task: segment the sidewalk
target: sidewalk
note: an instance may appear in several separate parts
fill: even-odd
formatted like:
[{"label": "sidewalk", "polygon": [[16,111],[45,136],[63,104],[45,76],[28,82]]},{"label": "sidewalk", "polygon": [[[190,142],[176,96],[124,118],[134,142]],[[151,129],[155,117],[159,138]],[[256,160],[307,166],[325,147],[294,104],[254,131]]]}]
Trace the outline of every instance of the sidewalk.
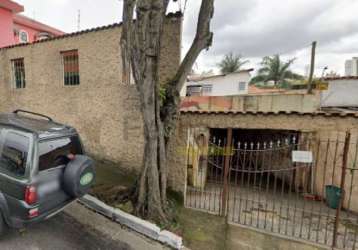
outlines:
[{"label": "sidewalk", "polygon": [[114,241],[124,242],[128,245],[128,249],[139,250],[167,250],[172,248],[170,248],[150,239],[126,228],[117,223],[113,222],[105,217],[90,210],[86,208],[79,203],[75,202],[65,209],[65,213],[66,213],[75,219],[80,223],[85,226],[91,227],[93,229],[100,232]]}]

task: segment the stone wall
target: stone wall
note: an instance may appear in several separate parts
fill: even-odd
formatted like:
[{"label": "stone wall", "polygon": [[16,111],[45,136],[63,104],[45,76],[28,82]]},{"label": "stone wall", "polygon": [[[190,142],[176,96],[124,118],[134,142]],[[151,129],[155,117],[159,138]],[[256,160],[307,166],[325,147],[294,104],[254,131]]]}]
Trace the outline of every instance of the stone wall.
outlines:
[{"label": "stone wall", "polygon": [[314,112],[318,110],[320,106],[320,97],[318,93],[310,95],[305,93],[281,93],[254,95],[223,96],[192,96],[183,98],[181,105],[181,110],[186,110],[195,111],[199,110],[206,111],[250,111],[273,112],[283,111],[310,112]]},{"label": "stone wall", "polygon": [[[143,157],[143,140],[142,121],[139,104],[139,97],[135,85],[127,85],[122,82],[120,40],[121,26],[117,24],[88,31],[76,33],[47,41],[26,45],[15,46],[11,48],[0,49],[0,112],[9,112],[19,108],[47,114],[59,122],[74,126],[79,130],[87,150],[97,157],[121,163],[122,167],[133,170],[139,170]],[[163,83],[174,74],[180,62],[181,38],[181,16],[172,14],[167,20],[164,29],[160,70],[160,79]],[[77,49],[79,54],[80,86],[64,86],[62,58],[60,52]],[[12,83],[12,72],[10,59],[24,58],[26,79],[26,89],[14,89]]]},{"label": "stone wall", "polygon": [[327,250],[332,248],[300,240],[297,240],[279,235],[271,234],[267,232],[263,232],[247,227],[229,224],[227,232],[227,241],[226,245],[228,250],[244,249],[251,250],[284,250],[289,249],[296,250],[300,249],[309,250]]}]

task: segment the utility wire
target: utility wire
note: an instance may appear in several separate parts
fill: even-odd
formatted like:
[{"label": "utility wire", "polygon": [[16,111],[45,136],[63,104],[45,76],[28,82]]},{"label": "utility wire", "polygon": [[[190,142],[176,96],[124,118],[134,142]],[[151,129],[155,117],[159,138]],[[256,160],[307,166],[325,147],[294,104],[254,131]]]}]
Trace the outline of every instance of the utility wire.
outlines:
[{"label": "utility wire", "polygon": [[292,53],[296,51],[301,51],[299,50],[307,49],[311,48],[312,44],[311,43],[309,44],[303,45],[295,49],[289,49],[282,51],[274,53],[273,54],[264,56],[264,57],[268,56],[277,55],[284,55]]}]

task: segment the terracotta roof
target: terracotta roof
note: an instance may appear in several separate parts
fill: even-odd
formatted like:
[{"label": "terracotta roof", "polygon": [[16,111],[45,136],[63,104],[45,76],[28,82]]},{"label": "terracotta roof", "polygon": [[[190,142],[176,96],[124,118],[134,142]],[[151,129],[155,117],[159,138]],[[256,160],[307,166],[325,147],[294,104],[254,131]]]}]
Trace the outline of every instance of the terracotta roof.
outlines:
[{"label": "terracotta roof", "polygon": [[340,76],[336,77],[327,77],[323,79],[327,81],[338,80],[358,80],[358,76]]},{"label": "terracotta roof", "polygon": [[[71,33],[67,33],[63,35],[58,36],[51,38],[40,40],[30,43],[24,43],[16,44],[0,48],[0,50],[10,49],[13,48],[18,47],[22,47],[38,43],[48,42],[50,41],[62,39],[70,37],[78,36],[83,34],[95,32],[110,29],[117,27],[121,27],[122,23],[116,23],[108,25],[97,27],[80,31]],[[176,12],[174,13],[168,13],[167,16],[169,18],[182,17],[182,13],[180,12]]]},{"label": "terracotta roof", "polygon": [[254,94],[252,95],[260,94],[277,93],[281,93],[286,91],[285,89],[273,88],[259,88],[253,85],[249,85],[248,94]]},{"label": "terracotta roof", "polygon": [[225,114],[230,115],[228,114],[237,115],[265,115],[263,116],[270,115],[290,115],[311,116],[315,116],[334,117],[351,117],[358,118],[358,112],[324,112],[320,111],[314,112],[308,112],[286,111],[270,112],[254,111],[214,111],[194,110],[196,111],[190,110],[180,110],[181,114],[199,114],[197,115],[204,114]]},{"label": "terracotta roof", "polygon": [[117,27],[121,25],[121,23],[115,23],[110,25],[93,28],[80,31],[71,33],[67,33],[63,35],[36,41],[35,41],[31,43],[22,43],[11,45],[4,47],[0,48],[0,50],[11,49],[11,48],[28,46],[29,45],[57,40],[80,35],[93,32],[109,29]]},{"label": "terracotta roof", "polygon": [[254,70],[255,69],[251,68],[249,69],[241,70],[236,72],[224,74],[212,75],[206,76],[196,75],[188,76],[188,80],[191,81],[201,81],[207,79],[215,78],[220,77],[224,77],[228,75],[233,74],[241,73],[250,72]]},{"label": "terracotta roof", "polygon": [[63,35],[66,33],[64,32],[47,25],[30,18],[23,15],[17,14],[18,15],[14,15],[14,23],[15,23],[33,28],[38,30],[47,32],[51,33],[56,36]]}]

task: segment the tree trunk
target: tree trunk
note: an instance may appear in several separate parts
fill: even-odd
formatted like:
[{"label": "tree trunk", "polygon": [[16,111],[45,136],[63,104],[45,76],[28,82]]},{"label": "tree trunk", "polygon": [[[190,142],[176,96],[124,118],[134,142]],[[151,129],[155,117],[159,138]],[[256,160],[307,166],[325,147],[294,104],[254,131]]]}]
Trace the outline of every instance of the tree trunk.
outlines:
[{"label": "tree trunk", "polygon": [[[159,80],[160,44],[164,20],[169,2],[169,0],[123,0],[123,21],[121,42],[123,66],[124,79],[128,79],[128,73],[131,66],[138,91],[140,95],[141,109],[143,117],[145,142],[142,171],[136,187],[135,208],[135,214],[156,221],[167,222],[167,196],[166,192],[167,186],[167,140],[170,134],[175,128],[175,119],[178,112],[180,99],[179,94],[187,76],[200,52],[211,45],[212,37],[210,30],[210,21],[213,14],[213,0],[202,0],[202,5],[200,11],[196,37],[188,53],[181,64],[176,75],[172,81],[166,85],[166,101],[162,107],[159,92],[160,85]],[[133,15],[135,9],[137,20],[133,23]]]},{"label": "tree trunk", "polygon": [[[162,124],[159,116],[160,112],[158,64],[159,66],[160,42],[163,19],[163,1],[159,0],[143,0],[137,2],[137,15],[136,28],[139,32],[138,37],[142,53],[141,58],[142,67],[133,69],[141,78],[137,87],[140,93],[141,108],[143,117],[145,145],[143,162],[144,166],[140,177],[138,199],[135,205],[135,212],[139,215],[145,216],[156,221],[166,220],[165,211],[166,191],[163,192],[163,186],[162,182],[165,165],[165,159],[164,150],[162,146]],[[132,60],[137,60],[137,58],[132,58]]]}]

